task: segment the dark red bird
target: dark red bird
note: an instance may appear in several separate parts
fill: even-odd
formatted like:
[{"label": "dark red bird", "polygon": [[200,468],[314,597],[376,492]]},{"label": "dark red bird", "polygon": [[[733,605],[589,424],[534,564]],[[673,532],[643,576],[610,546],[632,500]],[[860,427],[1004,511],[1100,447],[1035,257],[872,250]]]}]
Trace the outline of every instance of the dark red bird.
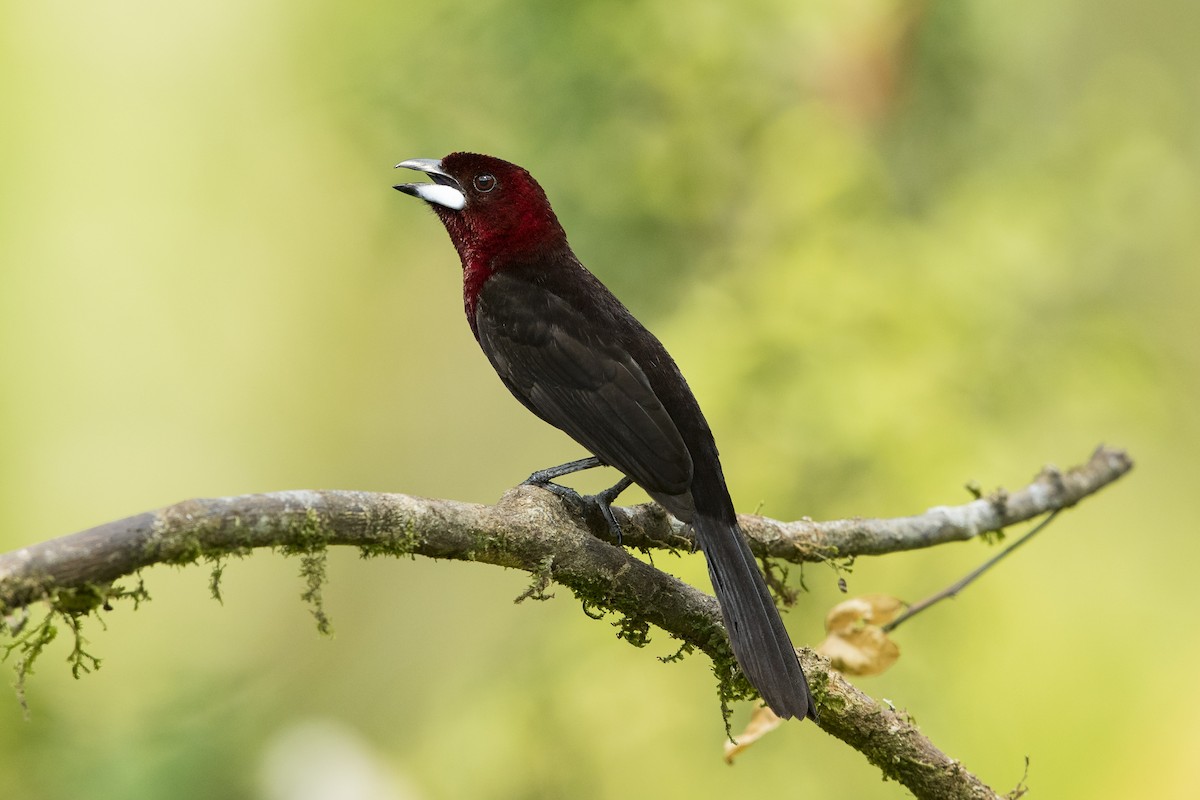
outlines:
[{"label": "dark red bird", "polygon": [[[781,718],[815,716],[815,707],[790,639],[737,522],[711,431],[689,387],[667,350],[575,256],[543,190],[525,169],[490,156],[456,152],[440,160],[412,159],[396,165],[426,173],[433,183],[402,184],[394,188],[426,201],[444,224],[463,264],[465,312],[475,337],[504,384],[530,411],[575,439],[602,463],[620,471],[680,520],[692,525],[706,560],[734,652],[747,678]],[[597,462],[595,458],[534,474],[539,482]],[[629,484],[618,484],[605,501]]]}]

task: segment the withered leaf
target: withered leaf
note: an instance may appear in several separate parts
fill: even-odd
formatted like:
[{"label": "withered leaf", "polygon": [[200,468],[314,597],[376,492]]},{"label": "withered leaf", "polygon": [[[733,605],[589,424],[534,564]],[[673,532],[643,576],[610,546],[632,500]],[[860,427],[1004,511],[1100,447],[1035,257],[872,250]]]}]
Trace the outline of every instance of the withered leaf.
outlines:
[{"label": "withered leaf", "polygon": [[863,676],[877,675],[887,670],[899,657],[899,648],[880,627],[897,616],[904,606],[904,602],[889,596],[876,594],[847,599],[830,610],[826,618],[827,638],[815,649],[830,659],[834,668],[848,675]]},{"label": "withered leaf", "polygon": [[736,742],[725,741],[725,759],[727,763],[732,765],[734,759],[737,755],[767,734],[779,727],[783,720],[779,717],[768,707],[764,705],[755,709],[744,731],[737,738]]}]

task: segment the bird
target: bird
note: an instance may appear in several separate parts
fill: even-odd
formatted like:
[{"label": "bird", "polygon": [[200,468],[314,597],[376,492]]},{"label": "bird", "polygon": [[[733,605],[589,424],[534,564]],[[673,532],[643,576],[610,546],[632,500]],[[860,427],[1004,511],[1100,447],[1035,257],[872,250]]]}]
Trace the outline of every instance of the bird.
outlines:
[{"label": "bird", "polygon": [[575,255],[542,187],[525,168],[492,156],[458,151],[440,159],[412,158],[395,166],[424,173],[430,181],[395,185],[394,189],[425,201],[443,224],[462,264],[464,308],[471,331],[504,385],[530,412],[568,435],[593,456],[533,474],[527,482],[570,492],[551,480],[579,469],[602,465],[614,468],[625,477],[599,499],[611,526],[617,525],[608,506],[619,492],[634,482],[678,520],[691,526],[705,559],[735,658],[747,678],[775,714],[782,718],[816,718],[817,710],[795,649],[737,521],[712,432],[688,384],[666,348]]}]

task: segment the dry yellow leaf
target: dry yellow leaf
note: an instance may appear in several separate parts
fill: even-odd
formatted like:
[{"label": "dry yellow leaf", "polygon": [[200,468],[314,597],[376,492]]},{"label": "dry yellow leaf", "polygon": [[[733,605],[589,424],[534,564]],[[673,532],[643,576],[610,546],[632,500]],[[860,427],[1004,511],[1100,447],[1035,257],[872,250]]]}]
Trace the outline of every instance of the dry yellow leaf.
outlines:
[{"label": "dry yellow leaf", "polygon": [[866,623],[883,626],[896,617],[906,604],[890,595],[872,594],[847,599],[833,607],[826,618],[825,625],[828,634]]},{"label": "dry yellow leaf", "polygon": [[732,764],[735,757],[762,737],[779,727],[783,720],[766,706],[760,706],[753,713],[743,733],[737,737],[737,742],[725,741],[725,759],[728,764]]},{"label": "dry yellow leaf", "polygon": [[834,668],[846,674],[858,676],[878,675],[885,671],[899,658],[899,648],[880,627],[896,617],[904,606],[902,601],[886,595],[866,595],[861,597],[851,598],[835,606],[826,617],[826,639],[815,649],[830,659]]}]

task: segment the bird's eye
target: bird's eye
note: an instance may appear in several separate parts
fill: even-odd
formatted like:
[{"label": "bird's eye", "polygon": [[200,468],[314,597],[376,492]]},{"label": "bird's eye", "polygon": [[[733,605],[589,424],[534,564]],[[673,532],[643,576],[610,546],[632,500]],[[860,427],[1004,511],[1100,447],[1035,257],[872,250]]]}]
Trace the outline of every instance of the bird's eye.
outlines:
[{"label": "bird's eye", "polygon": [[474,188],[481,193],[487,193],[493,190],[497,184],[496,178],[492,174],[484,173],[475,177],[473,181]]}]

